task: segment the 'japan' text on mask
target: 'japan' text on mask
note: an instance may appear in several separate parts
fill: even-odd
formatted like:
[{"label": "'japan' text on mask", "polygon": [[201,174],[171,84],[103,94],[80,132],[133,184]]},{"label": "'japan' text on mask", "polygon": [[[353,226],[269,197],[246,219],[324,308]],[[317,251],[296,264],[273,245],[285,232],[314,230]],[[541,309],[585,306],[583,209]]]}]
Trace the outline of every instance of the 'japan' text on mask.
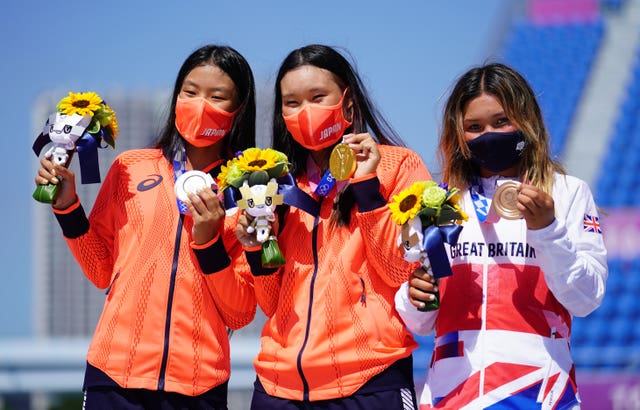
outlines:
[{"label": "'japan' text on mask", "polygon": [[197,147],[204,147],[212,145],[222,139],[232,128],[235,113],[230,113],[219,108],[202,97],[195,97],[191,98],[177,98],[175,111],[176,117],[175,124],[177,129],[187,142]]},{"label": "'japan' text on mask", "polygon": [[326,106],[315,104],[308,104],[297,112],[288,116],[282,115],[287,128],[295,140],[304,147],[308,149],[317,151],[330,146],[337,142],[343,135],[345,131],[352,123],[346,120],[343,113],[343,104],[345,93],[337,104],[330,106]]},{"label": "'japan' text on mask", "polygon": [[516,165],[520,160],[526,146],[526,142],[524,134],[520,130],[511,132],[491,132],[485,133],[466,143],[471,151],[471,161],[479,167],[494,172],[500,172]]}]

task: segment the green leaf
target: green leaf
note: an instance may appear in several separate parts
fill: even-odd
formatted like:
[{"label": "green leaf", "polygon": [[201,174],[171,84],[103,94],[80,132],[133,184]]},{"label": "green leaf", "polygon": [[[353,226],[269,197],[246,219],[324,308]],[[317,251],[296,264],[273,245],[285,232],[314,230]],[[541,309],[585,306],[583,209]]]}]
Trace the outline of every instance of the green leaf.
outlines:
[{"label": "green leaf", "polygon": [[262,266],[266,268],[276,268],[284,265],[286,261],[278,245],[277,240],[273,239],[269,239],[262,244],[262,253],[261,258]]},{"label": "green leaf", "polygon": [[258,170],[250,173],[248,179],[249,186],[260,185],[265,185],[268,183],[269,179],[269,175],[267,171],[262,170]]},{"label": "green leaf", "polygon": [[91,122],[89,126],[87,127],[86,131],[92,134],[98,133],[100,130],[101,125],[99,121],[99,120],[94,117]]},{"label": "green leaf", "polygon": [[439,226],[441,224],[450,222],[456,220],[461,219],[461,216],[458,211],[453,208],[449,206],[443,206],[443,207],[438,218],[438,222]]},{"label": "green leaf", "polygon": [[425,216],[426,217],[431,217],[436,216],[438,211],[437,210],[436,208],[426,207],[422,209],[417,213],[417,214],[421,216],[421,217]]},{"label": "green leaf", "polygon": [[238,188],[243,185],[244,180],[248,178],[248,174],[242,174],[241,176],[236,178],[229,181],[228,180],[228,184],[236,188]]},{"label": "green leaf", "polygon": [[278,178],[284,174],[286,169],[287,165],[284,161],[280,163],[276,164],[276,166],[269,169],[267,171],[270,178]]}]

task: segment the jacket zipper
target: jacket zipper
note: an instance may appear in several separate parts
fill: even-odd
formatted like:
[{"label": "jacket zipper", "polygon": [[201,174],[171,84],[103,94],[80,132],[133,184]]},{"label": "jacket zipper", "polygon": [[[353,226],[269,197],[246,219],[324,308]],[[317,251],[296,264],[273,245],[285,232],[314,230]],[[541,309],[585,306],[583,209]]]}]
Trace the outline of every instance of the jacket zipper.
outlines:
[{"label": "jacket zipper", "polygon": [[118,271],[105,291],[105,295],[109,295],[114,285],[120,274],[120,272]]},{"label": "jacket zipper", "polygon": [[165,385],[165,376],[169,350],[169,345],[171,318],[172,306],[175,287],[176,275],[178,264],[178,260],[184,216],[185,215],[181,214],[178,223],[174,247],[173,260],[171,271],[169,291],[168,296],[167,310],[165,326],[164,343],[162,359],[158,383],[158,390],[163,392]]},{"label": "jacket zipper", "polygon": [[312,234],[312,248],[314,263],[314,268],[311,280],[309,292],[309,300],[308,313],[304,340],[297,358],[297,368],[303,384],[303,401],[309,401],[309,385],[302,368],[302,356],[307,344],[310,332],[310,328],[314,291],[314,285],[318,270],[318,259],[317,244],[318,228],[320,216],[319,214],[322,203],[323,197],[320,197],[318,204],[318,215],[315,216]]}]

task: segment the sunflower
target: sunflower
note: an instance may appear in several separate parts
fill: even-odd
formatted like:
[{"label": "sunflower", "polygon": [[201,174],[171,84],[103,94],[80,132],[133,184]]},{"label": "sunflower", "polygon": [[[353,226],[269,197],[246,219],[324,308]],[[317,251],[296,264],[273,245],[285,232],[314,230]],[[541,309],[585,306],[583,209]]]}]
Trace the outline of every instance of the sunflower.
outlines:
[{"label": "sunflower", "polygon": [[77,93],[69,92],[69,95],[60,100],[57,107],[58,111],[63,114],[70,115],[76,113],[83,116],[88,115],[94,116],[95,111],[101,108],[103,101],[95,92]]},{"label": "sunflower", "polygon": [[402,225],[415,216],[422,207],[421,198],[423,192],[425,188],[425,182],[416,182],[408,188],[393,196],[392,200],[389,204],[392,219],[399,225]]},{"label": "sunflower", "polygon": [[456,204],[455,206],[454,204],[454,208],[459,214],[461,219],[456,220],[457,225],[458,224],[462,224],[463,221],[468,221],[468,215],[461,209],[460,205]]},{"label": "sunflower", "polygon": [[276,163],[287,163],[288,161],[287,155],[279,151],[275,150],[271,148],[266,148],[264,151],[266,156],[267,155],[273,155],[274,158]]},{"label": "sunflower", "polygon": [[111,132],[113,140],[116,140],[117,136],[117,135],[119,132],[119,128],[118,123],[116,118],[115,113],[113,114],[111,122],[106,126],[111,129]]},{"label": "sunflower", "polygon": [[221,166],[219,174],[216,177],[216,182],[218,186],[221,190],[227,187],[228,186],[227,179],[227,175],[228,177],[229,170],[232,166],[232,160],[228,160],[226,164]]},{"label": "sunflower", "polygon": [[242,171],[249,172],[260,170],[268,170],[275,167],[278,161],[278,157],[273,150],[263,150],[259,148],[247,148],[237,159],[238,166]]},{"label": "sunflower", "polygon": [[102,118],[100,121],[102,125],[111,128],[112,136],[115,141],[117,135],[119,131],[119,128],[115,111],[107,104],[103,102],[103,108],[98,112],[104,117],[104,121]]}]

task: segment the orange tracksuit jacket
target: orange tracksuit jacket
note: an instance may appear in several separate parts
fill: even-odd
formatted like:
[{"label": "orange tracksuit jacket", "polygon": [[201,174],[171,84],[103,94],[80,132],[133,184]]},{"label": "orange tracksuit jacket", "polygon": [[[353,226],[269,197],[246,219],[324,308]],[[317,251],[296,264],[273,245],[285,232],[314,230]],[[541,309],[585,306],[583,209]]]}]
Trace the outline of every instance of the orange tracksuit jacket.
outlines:
[{"label": "orange tracksuit jacket", "polygon": [[249,323],[254,317],[256,304],[251,275],[241,248],[235,237],[235,219],[227,217],[221,243],[231,244],[221,257],[231,257],[231,266],[211,275],[204,275],[199,266],[196,254],[214,248],[208,244],[197,247],[190,241],[193,218],[179,214],[174,193],[174,171],[171,163],[165,159],[160,149],[144,149],[124,152],[113,163],[87,220],[79,202],[63,212],[54,210],[72,252],[88,279],[99,288],[108,288],[104,307],[87,355],[88,362],[105,373],[122,387],[169,391],[191,396],[199,395],[227,381],[230,374],[229,345],[226,327],[237,329]]},{"label": "orange tracksuit jacket", "polygon": [[[396,244],[400,230],[391,218],[386,204],[390,198],[416,181],[432,179],[417,153],[401,147],[379,145],[381,160],[375,174],[350,180],[358,205],[352,209],[350,226],[330,228],[329,220],[336,195],[335,189],[319,202],[319,215],[315,216],[291,206],[285,215],[278,241],[287,263],[272,275],[254,277],[258,303],[268,317],[261,336],[261,349],[254,362],[259,379],[268,394],[286,399],[315,401],[349,396],[374,376],[383,371],[396,361],[410,355],[417,345],[394,309],[394,295],[399,286],[408,279],[417,265],[406,262]],[[302,190],[310,194],[309,183],[305,175],[296,182]]]}]

